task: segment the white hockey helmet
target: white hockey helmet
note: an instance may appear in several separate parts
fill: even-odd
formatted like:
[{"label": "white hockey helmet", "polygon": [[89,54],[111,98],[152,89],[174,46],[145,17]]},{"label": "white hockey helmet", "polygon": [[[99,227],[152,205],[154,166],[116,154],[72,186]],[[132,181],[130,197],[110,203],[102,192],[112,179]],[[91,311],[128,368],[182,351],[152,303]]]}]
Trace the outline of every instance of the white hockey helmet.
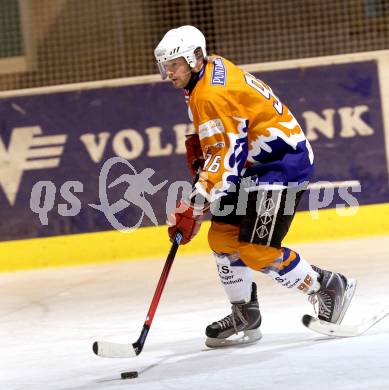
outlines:
[{"label": "white hockey helmet", "polygon": [[164,36],[154,51],[154,53],[162,79],[166,79],[167,75],[164,63],[176,58],[183,57],[192,70],[196,65],[196,56],[195,52],[197,48],[201,48],[203,57],[206,58],[206,43],[205,38],[201,31],[194,26],[186,25],[175,29],[169,30]]}]

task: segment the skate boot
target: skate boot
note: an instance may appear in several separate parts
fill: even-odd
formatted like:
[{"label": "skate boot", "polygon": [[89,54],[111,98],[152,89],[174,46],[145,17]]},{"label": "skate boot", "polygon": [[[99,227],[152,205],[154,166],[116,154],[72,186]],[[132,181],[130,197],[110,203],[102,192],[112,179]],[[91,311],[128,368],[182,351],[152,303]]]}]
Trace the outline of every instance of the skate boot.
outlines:
[{"label": "skate boot", "polygon": [[[255,283],[252,283],[252,289],[250,302],[246,303],[242,302],[236,302],[232,303],[232,313],[219,321],[214,322],[206,328],[206,345],[209,347],[214,348],[240,344],[244,344],[251,343],[260,339],[262,335],[259,328],[261,324],[261,316],[258,303],[257,294],[257,288]],[[228,339],[229,337],[237,334],[239,337],[232,339]],[[239,335],[239,332],[243,332],[243,335]]]},{"label": "skate boot", "polygon": [[318,302],[318,318],[321,320],[332,323],[340,324],[342,321],[353,297],[356,288],[357,282],[355,279],[348,279],[342,274],[320,269],[315,266],[311,266],[319,275],[318,281],[321,287],[318,291],[310,295],[309,300],[314,306]]}]

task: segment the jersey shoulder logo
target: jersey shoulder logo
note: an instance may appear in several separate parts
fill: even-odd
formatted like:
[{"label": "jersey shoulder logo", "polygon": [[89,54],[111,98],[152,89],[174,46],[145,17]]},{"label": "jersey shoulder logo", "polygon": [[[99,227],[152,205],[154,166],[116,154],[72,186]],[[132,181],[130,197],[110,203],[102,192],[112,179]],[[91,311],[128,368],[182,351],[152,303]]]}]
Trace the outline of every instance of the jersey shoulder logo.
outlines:
[{"label": "jersey shoulder logo", "polygon": [[226,80],[226,70],[225,65],[222,58],[218,57],[213,60],[213,65],[211,79],[211,85],[218,85],[225,86]]}]

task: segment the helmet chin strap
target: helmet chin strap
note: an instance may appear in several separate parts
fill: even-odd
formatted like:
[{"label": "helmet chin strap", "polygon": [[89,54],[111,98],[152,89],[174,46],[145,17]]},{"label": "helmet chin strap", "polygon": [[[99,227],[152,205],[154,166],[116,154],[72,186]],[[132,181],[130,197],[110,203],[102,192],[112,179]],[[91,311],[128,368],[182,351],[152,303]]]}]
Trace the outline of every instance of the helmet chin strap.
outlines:
[{"label": "helmet chin strap", "polygon": [[192,68],[188,73],[185,74],[191,73],[191,75],[190,79],[188,83],[184,88],[185,89],[192,90],[196,84],[197,82],[197,80],[198,72],[192,72]]},{"label": "helmet chin strap", "polygon": [[195,68],[195,66],[191,67],[188,63],[189,70],[184,74],[186,75],[191,73],[195,73],[197,72],[192,72]]}]

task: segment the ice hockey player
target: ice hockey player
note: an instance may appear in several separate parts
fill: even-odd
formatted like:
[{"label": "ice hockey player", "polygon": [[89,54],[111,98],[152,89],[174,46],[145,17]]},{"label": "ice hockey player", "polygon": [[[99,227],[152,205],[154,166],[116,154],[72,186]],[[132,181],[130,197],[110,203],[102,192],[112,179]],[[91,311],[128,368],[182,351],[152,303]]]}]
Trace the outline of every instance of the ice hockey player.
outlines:
[{"label": "ice hockey player", "polygon": [[[183,199],[171,217],[168,232],[171,239],[178,229],[183,233],[182,245],[188,243],[197,233],[204,215],[211,209],[212,221],[208,236],[209,245],[214,253],[221,282],[232,305],[232,313],[224,318],[209,325],[206,329],[206,343],[210,348],[239,343],[249,343],[260,339],[261,316],[258,303],[256,285],[253,281],[252,270],[260,271],[287,288],[305,293],[313,304],[318,303],[318,317],[326,322],[341,323],[354,293],[356,281],[338,273],[325,270],[309,264],[302,255],[291,249],[282,246],[282,242],[289,229],[297,206],[312,174],[314,156],[310,145],[297,121],[286,105],[280,101],[269,86],[221,56],[207,56],[205,36],[194,26],[183,26],[167,32],[154,51],[160,73],[163,79],[169,78],[176,89],[184,89],[190,117],[194,124],[195,133],[188,136],[186,141],[188,164],[194,176],[198,174],[189,198]],[[234,340],[235,333],[240,337]]]}]

